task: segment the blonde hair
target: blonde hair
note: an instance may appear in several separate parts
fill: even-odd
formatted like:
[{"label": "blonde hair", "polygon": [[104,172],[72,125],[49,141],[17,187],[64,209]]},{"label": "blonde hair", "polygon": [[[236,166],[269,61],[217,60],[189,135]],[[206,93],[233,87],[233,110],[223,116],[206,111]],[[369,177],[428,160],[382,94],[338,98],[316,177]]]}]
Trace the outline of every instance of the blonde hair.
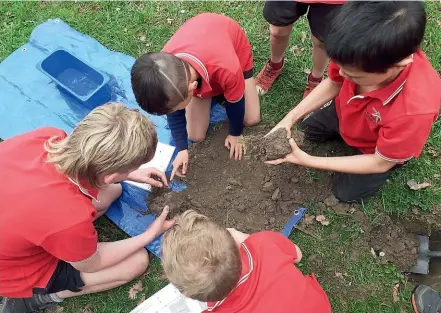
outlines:
[{"label": "blonde hair", "polygon": [[119,103],[108,103],[94,109],[79,123],[70,135],[63,139],[52,137],[45,143],[45,148],[48,153],[48,162],[54,163],[60,172],[76,181],[85,180],[91,187],[100,188],[99,176],[111,174],[126,172],[137,168],[153,158],[158,140],[154,125],[151,121],[136,110],[130,109]]},{"label": "blonde hair", "polygon": [[178,217],[175,225],[163,236],[162,253],[163,257],[162,262],[165,274],[171,283],[177,287],[181,293],[190,298],[202,301],[219,301],[225,298],[236,286],[240,278],[242,267],[239,250],[233,238],[228,230],[210,220],[205,216],[197,213],[192,210],[188,210]]}]

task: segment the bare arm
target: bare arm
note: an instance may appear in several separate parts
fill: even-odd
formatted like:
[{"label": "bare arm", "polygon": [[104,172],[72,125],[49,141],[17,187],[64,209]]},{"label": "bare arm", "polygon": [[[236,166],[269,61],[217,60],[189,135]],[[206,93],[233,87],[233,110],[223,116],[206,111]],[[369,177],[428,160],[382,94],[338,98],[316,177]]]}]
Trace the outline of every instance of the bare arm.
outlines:
[{"label": "bare arm", "polygon": [[99,244],[96,252],[89,258],[83,261],[70,263],[73,267],[81,272],[91,273],[114,265],[122,261],[137,251],[143,248],[152,241],[160,234],[173,226],[175,220],[166,220],[169,210],[167,206],[163,211],[161,215],[157,217],[154,223],[143,233],[134,237],[114,242],[102,243]]},{"label": "bare arm", "polygon": [[284,127],[289,130],[303,117],[321,107],[331,100],[335,98],[339,93],[342,85],[340,83],[336,83],[328,78],[323,81],[304,99],[296,106],[276,125],[272,131],[276,129]]},{"label": "bare arm", "polygon": [[302,255],[303,257],[301,249],[296,245],[295,244],[295,248],[297,253],[297,259],[295,260],[294,261],[295,264],[300,263],[302,259]]}]

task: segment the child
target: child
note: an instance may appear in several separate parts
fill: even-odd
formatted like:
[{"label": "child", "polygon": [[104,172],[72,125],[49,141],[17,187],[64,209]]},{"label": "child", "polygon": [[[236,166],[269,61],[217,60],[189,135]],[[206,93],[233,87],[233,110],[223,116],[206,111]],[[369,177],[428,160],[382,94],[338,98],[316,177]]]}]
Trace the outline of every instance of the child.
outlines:
[{"label": "child", "polygon": [[226,229],[209,220],[210,219],[191,210],[185,212],[177,218],[175,226],[164,234],[162,248],[164,272],[170,282],[174,285],[187,297],[208,303],[208,311],[216,312],[235,313],[247,312],[258,313],[278,312],[289,313],[331,313],[330,304],[326,295],[314,276],[304,276],[293,263],[299,263],[302,257],[300,249],[288,239],[279,233],[267,231],[247,235],[234,229]]},{"label": "child", "polygon": [[302,97],[305,97],[322,81],[325,70],[329,60],[325,50],[324,43],[332,20],[338,12],[345,0],[320,0],[280,1],[270,1],[265,2],[263,14],[265,19],[270,25],[270,35],[271,57],[257,76],[256,81],[258,92],[262,95],[268,92],[271,87],[283,70],[285,51],[288,45],[290,36],[294,23],[303,15],[307,14],[310,28],[313,46],[312,49],[312,70],[307,79],[307,86]]},{"label": "child", "polygon": [[401,167],[407,161],[420,155],[431,130],[432,125],[438,116],[441,104],[441,79],[419,47],[423,39],[426,22],[424,3],[420,1],[386,1],[382,2],[362,1],[353,1],[344,5],[335,19],[326,42],[327,53],[331,58],[329,69],[329,78],[325,80],[306,98],[297,105],[275,128],[284,127],[289,130],[303,117],[301,127],[305,133],[305,137],[314,141],[322,141],[342,138],[346,143],[359,151],[358,155],[338,157],[315,157],[303,152],[291,139],[292,153],[285,158],[269,163],[275,164],[290,162],[313,168],[338,172],[334,177],[333,192],[341,202],[359,202],[374,194],[386,181],[394,169]]},{"label": "child", "polygon": [[[3,178],[0,182],[0,221],[1,239],[0,262],[0,296],[4,297],[1,313],[27,313],[43,309],[67,298],[107,290],[125,284],[142,274],[148,266],[148,255],[144,247],[161,233],[173,225],[173,220],[166,221],[168,208],[144,233],[132,238],[114,242],[97,243],[97,234],[93,224],[121,194],[121,185],[115,183],[127,179],[151,184],[159,187],[167,183],[164,174],[154,169],[136,169],[153,158],[157,143],[157,136],[153,124],[137,111],[128,109],[121,104],[105,104],[95,109],[80,122],[70,135],[59,129],[48,127],[41,128],[9,139],[0,144],[0,172]],[[153,175],[162,179],[162,183],[152,179]]]},{"label": "child", "polygon": [[225,141],[225,146],[230,149],[230,158],[241,159],[244,151],[242,135],[243,127],[257,124],[260,120],[260,107],[253,74],[253,62],[251,46],[244,32],[238,23],[227,17],[212,13],[204,13],[188,20],[170,39],[161,52],[145,54],[136,60],[131,72],[132,87],[137,101],[141,108],[152,114],[166,114],[172,135],[176,143],[178,154],[173,164],[172,180],[175,174],[182,176],[186,174],[189,160],[187,138],[197,142],[204,140],[209,124],[212,97],[225,98],[226,111],[230,122],[229,134]]}]

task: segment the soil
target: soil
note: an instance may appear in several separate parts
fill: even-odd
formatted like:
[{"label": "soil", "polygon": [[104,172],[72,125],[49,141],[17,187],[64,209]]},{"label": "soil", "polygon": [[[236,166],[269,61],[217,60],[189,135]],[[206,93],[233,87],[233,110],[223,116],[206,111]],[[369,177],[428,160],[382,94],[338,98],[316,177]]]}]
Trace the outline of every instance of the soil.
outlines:
[{"label": "soil", "polygon": [[[208,216],[220,224],[246,232],[254,232],[264,230],[281,230],[292,214],[295,209],[308,202],[318,202],[322,201],[331,194],[329,173],[323,172],[317,172],[318,177],[312,178],[307,169],[293,164],[285,164],[274,166],[265,164],[263,160],[283,157],[291,151],[285,130],[279,130],[265,137],[269,130],[268,126],[249,128],[244,135],[246,146],[246,154],[241,161],[230,160],[228,150],[224,148],[224,141],[228,133],[228,127],[222,125],[214,134],[202,142],[191,146],[190,151],[189,171],[185,181],[187,187],[183,192],[177,193],[166,191],[157,191],[151,195],[148,201],[149,208],[155,212],[160,212],[165,204],[170,206],[171,217],[188,209],[194,209]],[[303,134],[293,131],[292,135],[299,145],[303,145]]]},{"label": "soil", "polygon": [[380,261],[390,262],[396,265],[398,269],[404,272],[408,271],[416,262],[418,257],[418,249],[419,243],[415,233],[408,232],[402,224],[396,221],[393,221],[389,216],[384,216],[383,221],[380,225],[373,227],[365,236],[371,247]]}]

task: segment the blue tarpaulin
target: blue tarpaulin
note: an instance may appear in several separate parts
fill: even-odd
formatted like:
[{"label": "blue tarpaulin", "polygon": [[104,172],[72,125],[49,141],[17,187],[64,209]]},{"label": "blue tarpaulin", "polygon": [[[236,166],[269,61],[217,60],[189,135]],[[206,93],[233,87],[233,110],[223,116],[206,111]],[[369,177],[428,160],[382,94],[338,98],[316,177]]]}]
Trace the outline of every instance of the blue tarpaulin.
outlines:
[{"label": "blue tarpaulin", "polygon": [[[131,88],[130,77],[130,71],[135,59],[127,55],[107,49],[96,40],[75,30],[60,19],[51,19],[35,28],[31,34],[29,42],[14,52],[0,64],[0,138],[6,139],[40,127],[49,126],[57,127],[70,133],[78,122],[86,116],[93,108],[80,103],[63,93],[50,78],[37,69],[39,63],[54,51],[61,49],[67,51],[76,57],[102,72],[106,73],[110,78],[109,84],[111,92],[111,100],[121,102],[131,108],[138,108]],[[115,224],[132,237],[145,231],[155,218],[153,214],[142,214],[138,212],[148,212],[145,200],[147,191],[123,182],[123,196],[111,206],[106,214]],[[159,141],[168,144],[174,145],[165,117],[153,116],[146,114],[156,126]],[[224,120],[226,116],[224,108],[217,104],[212,104],[211,122],[216,123]],[[288,223],[283,234],[288,236],[293,227],[304,214],[303,208],[300,215],[292,218]],[[160,237],[148,245],[147,249],[159,257],[160,253]],[[176,191],[182,190],[185,186],[171,183],[171,188]]]}]

